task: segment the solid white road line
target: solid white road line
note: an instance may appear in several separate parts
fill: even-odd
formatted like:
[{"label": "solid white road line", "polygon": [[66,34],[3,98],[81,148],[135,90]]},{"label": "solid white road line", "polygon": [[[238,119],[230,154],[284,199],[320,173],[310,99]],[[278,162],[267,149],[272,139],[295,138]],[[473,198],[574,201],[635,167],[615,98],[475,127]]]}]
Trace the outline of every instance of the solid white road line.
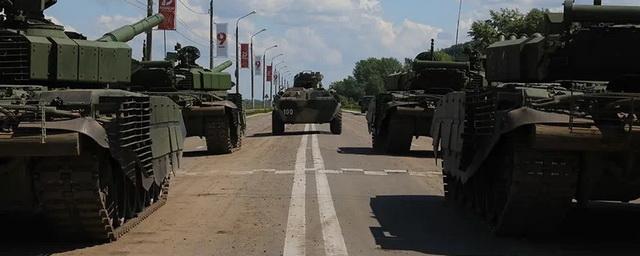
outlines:
[{"label": "solid white road line", "polygon": [[[327,176],[324,172],[317,171],[315,175],[321,224],[323,236],[325,252],[327,256],[347,256],[348,254],[344,239],[335,209]],[[312,153],[315,170],[324,170],[325,168],[318,141],[317,134],[312,134]],[[315,131],[315,124],[312,126]]]},{"label": "solid white road line", "polygon": [[[284,256],[301,256],[305,255],[305,246],[306,236],[305,225],[306,221],[305,214],[306,175],[305,171],[306,163],[306,151],[308,140],[308,135],[303,135],[297,152],[292,190],[288,216],[285,241],[283,253]],[[308,123],[305,127],[305,132],[309,131],[309,126]]]}]

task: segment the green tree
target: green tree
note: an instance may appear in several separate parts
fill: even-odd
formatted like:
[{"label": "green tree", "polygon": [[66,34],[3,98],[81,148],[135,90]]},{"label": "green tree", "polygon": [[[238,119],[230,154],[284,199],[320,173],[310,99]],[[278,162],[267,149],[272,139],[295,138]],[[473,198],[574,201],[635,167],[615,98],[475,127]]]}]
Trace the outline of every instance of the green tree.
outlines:
[{"label": "green tree", "polygon": [[435,60],[438,61],[452,61],[455,59],[452,56],[447,53],[443,51],[437,51],[433,54],[435,55]]},{"label": "green tree", "polygon": [[368,59],[357,62],[353,72],[353,75],[358,84],[360,84],[364,89],[364,95],[375,95],[383,91],[384,91],[384,78],[389,75],[403,70],[403,66],[396,58],[370,58]]},{"label": "green tree", "polygon": [[342,80],[334,82],[330,85],[330,88],[334,89],[337,94],[341,96],[341,100],[344,105],[350,102],[356,102],[364,95],[364,91],[363,87],[359,85],[354,77],[350,76]]}]

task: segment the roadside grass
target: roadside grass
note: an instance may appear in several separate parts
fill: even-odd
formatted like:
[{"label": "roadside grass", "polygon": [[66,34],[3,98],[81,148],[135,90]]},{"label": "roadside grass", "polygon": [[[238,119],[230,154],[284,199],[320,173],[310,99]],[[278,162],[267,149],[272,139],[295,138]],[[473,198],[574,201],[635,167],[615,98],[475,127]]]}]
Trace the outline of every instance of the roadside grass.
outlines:
[{"label": "roadside grass", "polygon": [[264,113],[268,113],[272,111],[272,108],[260,108],[258,109],[249,109],[245,110],[247,116],[250,116]]}]

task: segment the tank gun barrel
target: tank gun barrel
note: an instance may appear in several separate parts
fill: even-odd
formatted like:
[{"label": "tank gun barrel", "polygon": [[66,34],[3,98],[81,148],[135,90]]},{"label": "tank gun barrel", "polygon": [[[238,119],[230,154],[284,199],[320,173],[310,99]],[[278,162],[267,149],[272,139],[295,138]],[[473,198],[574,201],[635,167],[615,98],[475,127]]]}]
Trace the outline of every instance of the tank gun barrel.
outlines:
[{"label": "tank gun barrel", "polygon": [[566,0],[564,6],[564,20],[567,22],[601,22],[624,23],[633,23],[635,24],[640,23],[640,6],[616,6],[596,5],[584,5],[574,5],[573,0]]},{"label": "tank gun barrel", "polygon": [[104,35],[96,41],[109,42],[127,42],[131,40],[136,36],[160,24],[164,20],[164,16],[161,14],[157,14],[143,19],[133,24],[123,26]]},{"label": "tank gun barrel", "polygon": [[212,69],[212,72],[222,72],[232,66],[232,61],[230,60],[228,60],[217,66]]}]

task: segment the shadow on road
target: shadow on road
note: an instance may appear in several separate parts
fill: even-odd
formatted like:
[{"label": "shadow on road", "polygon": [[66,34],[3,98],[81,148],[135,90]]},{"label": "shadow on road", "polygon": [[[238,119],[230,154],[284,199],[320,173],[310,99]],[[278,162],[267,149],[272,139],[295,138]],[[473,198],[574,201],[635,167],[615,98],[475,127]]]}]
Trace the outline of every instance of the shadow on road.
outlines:
[{"label": "shadow on road", "polygon": [[72,242],[68,242],[60,241],[48,227],[41,217],[26,217],[18,219],[2,216],[0,224],[3,228],[3,232],[0,235],[0,255],[18,255],[35,256],[48,255],[76,250],[97,245],[96,243]]},{"label": "shadow on road", "polygon": [[390,154],[379,152],[374,151],[371,147],[341,147],[336,151],[341,154],[365,155],[381,155],[400,156],[404,156],[424,158],[435,158],[435,153],[431,150],[413,150],[408,153],[404,154]]},{"label": "shadow on road", "polygon": [[450,255],[565,255],[638,255],[640,247],[639,240],[640,222],[637,217],[640,212],[640,207],[636,205],[629,205],[614,207],[596,206],[586,210],[574,209],[568,216],[567,220],[559,229],[557,233],[537,238],[501,238],[493,236],[487,225],[478,217],[458,207],[451,205],[440,196],[378,196],[370,200],[370,205],[374,215],[381,227],[369,227],[376,242],[382,249],[415,251],[429,254]]},{"label": "shadow on road", "polygon": [[277,137],[294,136],[307,135],[320,134],[329,135],[333,135],[332,133],[325,131],[306,131],[308,132],[302,131],[296,131],[292,132],[286,132],[282,134],[264,133],[257,133],[247,136],[251,138],[268,137]]}]

